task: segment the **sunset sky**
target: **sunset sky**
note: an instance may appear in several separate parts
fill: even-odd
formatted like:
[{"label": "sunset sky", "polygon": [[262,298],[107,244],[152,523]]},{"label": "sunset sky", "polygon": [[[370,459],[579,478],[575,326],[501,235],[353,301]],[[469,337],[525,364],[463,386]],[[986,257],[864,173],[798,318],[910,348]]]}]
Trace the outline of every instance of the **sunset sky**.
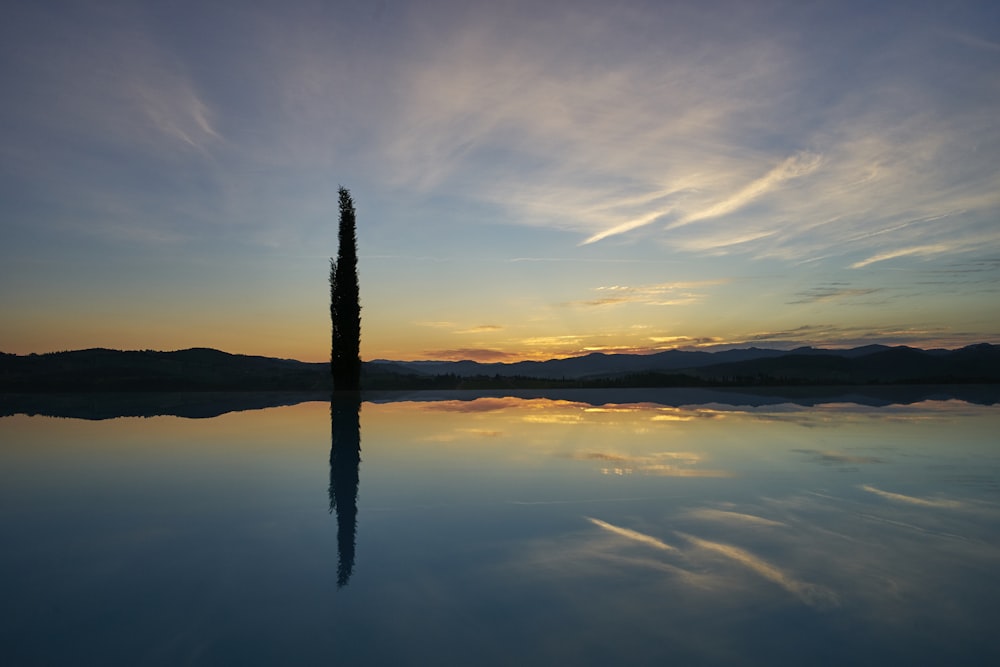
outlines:
[{"label": "sunset sky", "polygon": [[5,8],[0,35],[0,351],[22,353],[97,347],[170,350],[197,347],[321,362],[329,357],[328,260],[337,253],[337,186],[349,187],[357,206],[364,359],[471,359],[498,361],[681,347],[897,344],[951,347],[1000,340],[1000,2],[613,1],[508,1],[136,2],[19,2]]}]

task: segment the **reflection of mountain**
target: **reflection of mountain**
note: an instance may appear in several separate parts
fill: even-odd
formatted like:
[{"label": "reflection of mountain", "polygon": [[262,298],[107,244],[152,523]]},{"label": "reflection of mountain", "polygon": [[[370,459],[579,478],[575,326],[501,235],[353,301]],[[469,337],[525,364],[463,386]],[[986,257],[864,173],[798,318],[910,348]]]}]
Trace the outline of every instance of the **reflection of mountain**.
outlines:
[{"label": "reflection of mountain", "polygon": [[483,398],[546,399],[585,403],[595,406],[644,403],[674,407],[714,404],[755,407],[784,404],[811,406],[835,403],[848,403],[875,407],[912,404],[927,401],[958,400],[973,404],[990,405],[1000,403],[1000,385],[914,385],[846,387],[830,386],[719,388],[622,388],[514,389],[443,391],[401,391],[365,392],[366,400],[375,403],[408,402],[465,402]]},{"label": "reflection of mountain", "polygon": [[226,413],[294,405],[305,402],[328,400],[329,392],[290,391],[260,392],[148,392],[116,393],[112,392],[0,394],[0,417],[21,414],[100,420],[122,417],[149,417],[169,415],[195,419],[215,417]]},{"label": "reflection of mountain", "polygon": [[[760,406],[787,403],[809,406],[836,402],[875,406],[916,403],[927,400],[956,400],[985,405],[1000,403],[1000,385],[955,385],[921,385],[830,387],[680,388],[533,389],[501,389],[470,391],[399,391],[365,392],[366,399],[377,402],[461,400],[468,401],[482,397],[548,398],[584,402],[596,405],[644,402],[676,407],[709,403],[732,405]],[[178,392],[165,394],[149,392],[126,394],[105,393],[0,395],[0,417],[22,414],[96,420],[124,417],[148,417],[168,415],[190,418],[211,418],[225,413],[293,405],[310,401],[327,401],[330,393],[316,392]]]},{"label": "reflection of mountain", "polygon": [[338,588],[348,583],[354,567],[357,521],[357,498],[359,483],[360,451],[360,419],[361,399],[358,393],[343,395],[335,393],[331,401],[331,441],[330,464],[329,511],[337,515],[338,569]]}]

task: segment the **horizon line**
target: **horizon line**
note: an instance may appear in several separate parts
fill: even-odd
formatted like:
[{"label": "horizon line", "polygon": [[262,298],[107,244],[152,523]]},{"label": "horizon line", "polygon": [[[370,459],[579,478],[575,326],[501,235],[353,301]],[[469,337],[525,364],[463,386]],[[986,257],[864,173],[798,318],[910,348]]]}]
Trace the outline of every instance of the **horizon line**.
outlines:
[{"label": "horizon line", "polygon": [[[900,348],[912,349],[926,352],[937,350],[953,351],[983,345],[998,346],[1000,342],[982,340],[975,342],[952,346],[947,345],[924,347],[902,343],[871,342],[856,345],[846,344],[817,344],[805,342],[787,347],[769,346],[775,341],[709,344],[704,346],[684,346],[665,348],[586,349],[576,354],[560,355],[542,358],[520,358],[505,360],[489,360],[466,357],[448,358],[443,356],[414,358],[395,358],[380,356],[360,360],[364,363],[386,362],[391,363],[454,363],[469,362],[485,365],[510,365],[527,362],[541,363],[552,361],[581,358],[593,355],[614,356],[651,356],[667,352],[701,352],[712,354],[730,351],[755,349],[782,352],[793,352],[804,349],[824,351],[850,351],[867,347]],[[126,353],[174,353],[200,350],[220,353],[233,356],[255,357],[312,364],[327,364],[330,360],[311,361],[290,357],[240,352],[231,352],[223,349],[205,346],[197,346],[166,350],[147,348],[126,349],[97,346],[93,347],[22,353],[11,353],[0,350],[0,355],[27,357],[94,351],[104,351]],[[513,357],[518,355],[497,350],[482,350],[497,355]]]}]

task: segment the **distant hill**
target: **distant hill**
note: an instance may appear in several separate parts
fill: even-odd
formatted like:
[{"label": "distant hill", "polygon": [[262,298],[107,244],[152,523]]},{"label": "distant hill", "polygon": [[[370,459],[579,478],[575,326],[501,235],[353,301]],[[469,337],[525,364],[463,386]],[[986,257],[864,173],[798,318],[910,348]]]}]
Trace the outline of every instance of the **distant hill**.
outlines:
[{"label": "distant hill", "polygon": [[373,365],[390,364],[397,368],[423,375],[449,374],[464,377],[483,375],[498,375],[502,377],[514,377],[560,379],[594,378],[625,373],[664,372],[694,368],[720,362],[730,362],[785,355],[788,351],[752,348],[713,352],[672,350],[646,355],[592,353],[584,356],[544,361],[526,361],[510,363],[482,363],[471,361],[414,361],[408,362],[377,360],[368,363]]},{"label": "distant hill", "polygon": [[479,363],[472,361],[424,361],[408,362],[376,360],[368,363],[369,367],[428,376],[451,375],[463,378],[482,376],[560,380],[597,380],[656,375],[695,378],[711,383],[754,384],[766,381],[789,381],[793,383],[908,383],[923,380],[937,382],[1000,382],[1000,346],[982,343],[955,350],[923,350],[902,346],[895,347],[872,345],[842,350],[805,347],[789,351],[751,348],[712,352],[671,350],[649,355],[595,353],[579,357],[538,362],[530,361],[511,363]]},{"label": "distant hill", "polygon": [[709,365],[696,369],[695,374],[702,379],[733,383],[753,384],[756,379],[792,384],[804,383],[857,384],[884,383],[967,383],[974,382],[991,383],[1000,381],[1000,346],[981,344],[952,351],[922,350],[903,346],[877,349],[856,355],[854,350],[849,350],[844,354],[833,354],[829,351],[798,351],[779,357]]},{"label": "distant hill", "polygon": [[[595,353],[567,359],[484,364],[472,361],[373,361],[363,364],[362,385],[364,389],[488,389],[497,388],[791,386],[799,385],[924,384],[1000,383],[1000,346],[983,343],[955,350],[924,350],[902,346],[892,347],[874,345],[845,350],[804,348],[788,351],[752,348],[713,352],[672,350],[648,355]],[[121,351],[98,349],[26,355],[0,354],[0,393],[60,392],[211,391],[329,391],[332,387],[328,364],[232,354],[202,347],[172,352],[145,351]]]}]

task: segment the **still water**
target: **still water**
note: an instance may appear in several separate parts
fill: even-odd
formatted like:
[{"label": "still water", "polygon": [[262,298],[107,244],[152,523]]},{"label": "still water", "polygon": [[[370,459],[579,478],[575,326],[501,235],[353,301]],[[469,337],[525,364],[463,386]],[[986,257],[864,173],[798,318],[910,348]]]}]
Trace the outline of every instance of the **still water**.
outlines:
[{"label": "still water", "polygon": [[0,663],[7,665],[402,665],[689,665],[1000,664],[1000,406],[945,400],[862,405],[840,397],[801,402],[730,399],[674,393],[571,393],[549,398],[427,394],[349,402],[312,401],[196,419],[173,416],[79,419],[17,415],[0,418]]}]

